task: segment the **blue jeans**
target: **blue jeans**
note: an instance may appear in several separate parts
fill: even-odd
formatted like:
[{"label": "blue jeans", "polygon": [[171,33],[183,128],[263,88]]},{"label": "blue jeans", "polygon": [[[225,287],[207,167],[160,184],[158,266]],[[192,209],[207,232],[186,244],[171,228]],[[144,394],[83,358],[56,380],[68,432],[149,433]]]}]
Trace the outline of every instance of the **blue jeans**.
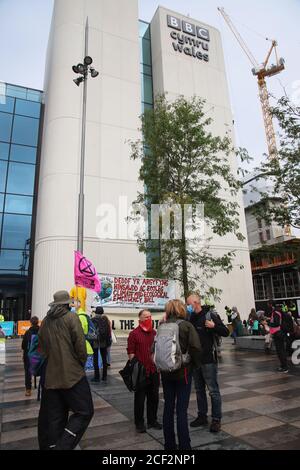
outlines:
[{"label": "blue jeans", "polygon": [[220,421],[222,417],[222,413],[221,406],[222,406],[221,399],[217,377],[217,364],[212,363],[210,364],[205,364],[201,365],[200,369],[194,370],[193,374],[197,398],[198,412],[198,417],[206,417],[208,412],[208,407],[206,391],[206,385],[207,387],[211,398],[212,408],[212,420]]},{"label": "blue jeans", "polygon": [[187,378],[187,384],[185,379],[177,380],[168,379],[166,376],[162,377],[162,381],[164,396],[163,429],[165,442],[165,450],[176,450],[176,443],[174,427],[174,416],[175,406],[176,404],[177,426],[177,432],[179,443],[179,450],[191,450],[187,413],[191,391],[191,385],[192,377],[190,373]]}]

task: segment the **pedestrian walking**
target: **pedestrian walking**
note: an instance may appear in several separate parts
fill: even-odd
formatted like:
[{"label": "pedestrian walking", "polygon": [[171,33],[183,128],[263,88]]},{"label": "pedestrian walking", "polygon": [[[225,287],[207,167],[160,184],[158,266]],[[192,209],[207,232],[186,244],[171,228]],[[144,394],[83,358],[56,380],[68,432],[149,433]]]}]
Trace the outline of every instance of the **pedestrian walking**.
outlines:
[{"label": "pedestrian walking", "polygon": [[280,366],[277,370],[278,372],[287,373],[288,371],[287,360],[286,343],[286,339],[284,330],[282,322],[283,313],[273,305],[272,310],[271,318],[269,324],[270,328],[270,332],[274,341],[277,354],[280,362]]},{"label": "pedestrian walking", "polygon": [[233,306],[232,309],[232,317],[231,315],[232,320],[232,324],[233,330],[231,336],[235,342],[233,343],[235,346],[237,335],[238,337],[241,332],[241,328],[242,324],[239,312],[238,311],[237,307]]},{"label": "pedestrian walking", "polygon": [[35,316],[30,319],[31,326],[26,332],[23,338],[21,347],[23,351],[23,359],[25,375],[25,396],[31,396],[32,384],[32,377],[30,369],[30,364],[28,356],[29,348],[30,350],[31,340],[33,335],[37,335],[39,331],[39,318]]},{"label": "pedestrian walking", "polygon": [[178,445],[179,450],[191,450],[190,437],[189,433],[187,412],[191,393],[192,373],[193,367],[199,367],[200,363],[201,345],[196,331],[191,323],[187,319],[187,313],[184,304],[179,300],[172,300],[167,303],[165,310],[166,312],[166,321],[159,326],[155,343],[155,354],[154,359],[161,372],[164,397],[163,426],[164,438],[164,446],[165,450],[176,450],[177,448],[174,427],[174,413],[176,408]]},{"label": "pedestrian walking", "polygon": [[162,429],[161,425],[157,420],[157,415],[159,400],[159,375],[156,367],[153,361],[153,356],[152,351],[156,332],[153,328],[153,324],[151,314],[148,310],[141,310],[139,313],[139,325],[129,335],[127,349],[129,360],[135,358],[141,363],[145,370],[146,378],[144,384],[134,393],[134,419],[137,433],[142,433],[146,432],[144,420],[144,415],[145,401],[147,401],[147,420],[148,428]]},{"label": "pedestrian walking", "polygon": [[102,381],[107,382],[107,372],[108,362],[107,364],[108,349],[112,343],[111,328],[109,320],[104,314],[103,308],[101,306],[96,308],[95,315],[92,320],[95,326],[97,333],[98,339],[92,342],[93,353],[94,375],[92,382],[100,382],[99,359],[99,350],[101,355],[102,361]]},{"label": "pedestrian walking", "polygon": [[217,374],[218,374],[218,365],[217,348],[215,336],[227,337],[229,334],[229,330],[223,323],[216,311],[211,311],[208,319],[206,314],[202,310],[201,303],[201,299],[199,295],[193,294],[187,298],[187,304],[193,307],[193,312],[189,320],[195,328],[198,334],[202,348],[201,365],[199,369],[195,370],[193,375],[197,397],[198,413],[198,417],[190,423],[190,427],[197,427],[208,424],[207,414],[208,412],[208,406],[206,392],[206,387],[208,388],[211,399],[212,407],[212,420],[210,428],[210,432],[218,432],[221,430],[222,408],[222,403]]},{"label": "pedestrian walking", "polygon": [[46,365],[45,380],[42,391],[41,407],[39,415],[38,429],[40,449],[71,450],[75,448],[80,441],[90,422],[94,413],[91,391],[84,371],[87,355],[84,333],[78,316],[70,311],[70,305],[72,301],[67,291],[59,291],[54,294],[54,301],[49,304],[50,309],[42,323],[39,332],[39,339],[41,350],[47,361]]}]

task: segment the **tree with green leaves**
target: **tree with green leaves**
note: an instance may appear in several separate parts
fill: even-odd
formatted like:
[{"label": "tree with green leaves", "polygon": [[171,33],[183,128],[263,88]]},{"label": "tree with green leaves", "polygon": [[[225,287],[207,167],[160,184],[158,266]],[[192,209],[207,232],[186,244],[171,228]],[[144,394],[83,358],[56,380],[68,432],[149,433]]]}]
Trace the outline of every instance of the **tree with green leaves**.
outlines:
[{"label": "tree with green leaves", "polygon": [[[141,162],[139,178],[143,184],[144,191],[139,192],[135,203],[138,208],[131,218],[135,221],[144,216],[149,224],[145,235],[138,234],[139,249],[147,255],[147,276],[174,279],[180,281],[186,299],[191,290],[197,290],[216,299],[221,292],[218,288],[209,285],[209,281],[221,270],[228,273],[232,270],[235,254],[234,249],[217,257],[209,250],[212,236],[224,236],[231,232],[241,241],[245,238],[239,231],[239,209],[236,197],[241,188],[241,183],[231,169],[229,159],[235,151],[229,137],[214,136],[210,130],[211,120],[205,111],[205,101],[196,97],[189,100],[181,96],[170,103],[163,94],[156,97],[154,109],[146,110],[141,119],[141,139],[131,143],[131,158]],[[204,216],[205,226],[210,230],[211,237],[197,237],[199,220],[195,215],[195,206],[204,204]],[[154,204],[164,208],[160,211],[158,235],[155,239],[151,238],[151,210]],[[169,237],[164,236],[162,225],[163,218],[169,215],[171,219]],[[187,207],[192,208],[189,224],[185,223],[185,211]],[[172,205],[179,209],[175,215]]]},{"label": "tree with green leaves", "polygon": [[269,224],[273,221],[282,227],[287,226],[291,226],[298,229],[300,228],[300,107],[293,104],[287,95],[279,99],[275,107],[271,109],[272,114],[277,121],[280,131],[279,130],[280,143],[277,157],[272,159],[266,159],[256,170],[261,178],[265,178],[267,181],[272,182],[272,187],[265,191],[259,191],[261,200],[261,204],[257,205],[255,212],[258,217],[262,217]]}]

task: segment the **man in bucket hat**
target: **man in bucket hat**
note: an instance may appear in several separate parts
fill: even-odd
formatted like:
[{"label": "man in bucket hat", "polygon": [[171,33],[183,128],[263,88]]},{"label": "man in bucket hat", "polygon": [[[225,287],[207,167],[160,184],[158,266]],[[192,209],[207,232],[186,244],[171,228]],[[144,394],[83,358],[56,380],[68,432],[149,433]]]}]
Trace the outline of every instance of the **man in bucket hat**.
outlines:
[{"label": "man in bucket hat", "polygon": [[[90,388],[85,373],[84,368],[87,358],[84,333],[78,316],[71,313],[70,308],[72,301],[67,291],[59,291],[54,294],[54,300],[49,305],[50,309],[39,330],[39,340],[41,351],[46,358],[47,363],[39,419],[39,441],[41,449],[70,450],[76,447],[87,428],[92,418],[94,410]],[[69,418],[69,411],[73,412]]]}]

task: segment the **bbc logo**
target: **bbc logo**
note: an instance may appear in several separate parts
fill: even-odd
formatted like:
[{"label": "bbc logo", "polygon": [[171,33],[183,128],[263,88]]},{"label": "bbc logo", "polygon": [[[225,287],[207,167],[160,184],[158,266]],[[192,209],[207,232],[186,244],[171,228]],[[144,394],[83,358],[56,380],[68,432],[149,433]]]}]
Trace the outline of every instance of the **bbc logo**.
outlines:
[{"label": "bbc logo", "polygon": [[208,30],[204,28],[179,19],[170,15],[167,15],[167,22],[168,26],[174,29],[176,29],[190,35],[195,36],[196,36],[201,39],[208,41],[210,41],[210,37],[209,32]]}]

